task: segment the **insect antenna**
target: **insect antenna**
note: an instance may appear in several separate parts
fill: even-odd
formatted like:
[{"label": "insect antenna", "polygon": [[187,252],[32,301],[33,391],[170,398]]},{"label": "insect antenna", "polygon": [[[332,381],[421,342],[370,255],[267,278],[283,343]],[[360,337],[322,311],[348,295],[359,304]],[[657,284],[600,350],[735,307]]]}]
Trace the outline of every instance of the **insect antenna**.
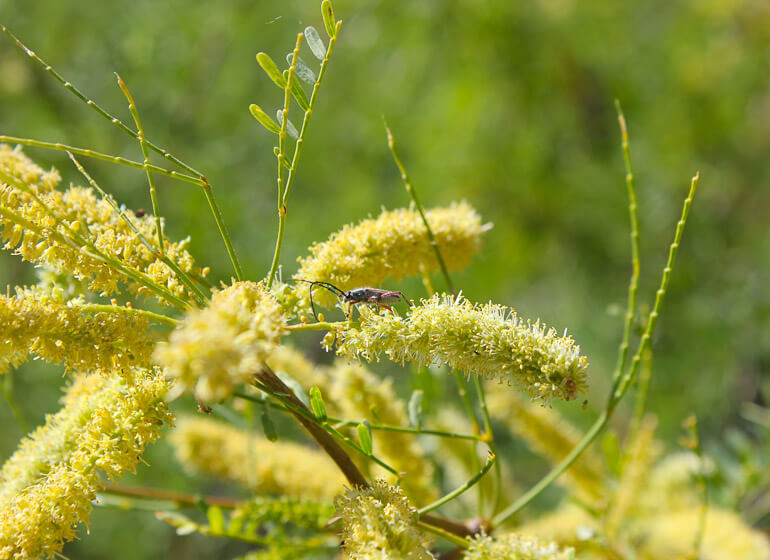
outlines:
[{"label": "insect antenna", "polygon": [[345,299],[345,294],[342,290],[330,283],[321,281],[312,281],[301,279],[295,279],[296,281],[310,284],[309,293],[310,300],[313,313],[317,322],[319,320],[316,312],[313,299],[312,292],[314,286],[318,285],[328,290],[339,297]]}]

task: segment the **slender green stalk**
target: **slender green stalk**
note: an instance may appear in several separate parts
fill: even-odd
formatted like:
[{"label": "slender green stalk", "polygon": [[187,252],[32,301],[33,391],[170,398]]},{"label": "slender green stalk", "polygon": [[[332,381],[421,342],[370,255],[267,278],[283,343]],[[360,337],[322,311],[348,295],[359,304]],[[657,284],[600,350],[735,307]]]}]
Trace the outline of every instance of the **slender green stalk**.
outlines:
[{"label": "slender green stalk", "polygon": [[421,520],[417,524],[418,527],[425,532],[432,534],[449,542],[460,548],[465,549],[469,548],[469,542],[465,539],[455,534]]},{"label": "slender green stalk", "polygon": [[458,497],[477,483],[489,471],[493,464],[497,464],[496,455],[490,452],[486,462],[480,471],[462,485],[451,492],[440,498],[436,501],[418,510],[418,514],[422,515],[435,510]]},{"label": "slender green stalk", "polygon": [[4,135],[0,135],[0,142],[30,146],[69,152],[77,155],[101,160],[138,169],[143,169],[200,186],[205,186],[204,181],[200,178],[169,170],[150,164],[138,162],[117,156],[97,152],[93,150],[80,148],[60,143],[45,142],[32,139]]},{"label": "slender green stalk", "polygon": [[279,230],[273,259],[268,277],[268,289],[272,286],[278,267],[285,230],[288,197],[295,178],[299,158],[304,144],[304,140],[317,98],[319,90],[327,68],[342,22],[338,21],[335,28],[335,35],[330,37],[329,44],[321,64],[318,76],[314,84],[313,89],[296,143],[285,184],[282,183],[284,148],[285,136],[288,117],[288,101],[291,95],[292,81],[294,77],[302,34],[299,34],[296,46],[292,54],[292,61],[287,82],[283,116],[279,138],[278,171],[278,198]]},{"label": "slender green stalk", "polygon": [[[479,436],[467,434],[463,434],[434,430],[429,430],[379,424],[370,424],[370,428],[374,431],[385,431],[401,433],[409,433],[417,435],[427,435],[452,439],[471,440],[479,440]],[[266,405],[272,408],[280,410],[284,412],[291,413],[292,411],[278,403],[266,402],[254,396],[239,392],[234,392],[233,396],[248,401]],[[336,429],[347,427],[354,427],[359,426],[360,422],[345,420],[331,417],[327,417],[324,421],[330,424]]]},{"label": "slender green stalk", "polygon": [[[36,53],[27,47],[1,23],[0,26],[1,30],[11,39],[31,58],[59,82],[69,91],[89,107],[116,126],[125,133],[137,139],[139,134],[127,126],[116,117],[109,113],[92,100],[87,97],[72,84],[66,80],[51,66],[40,58]],[[168,152],[147,140],[148,147],[169,161],[174,163],[185,170],[189,173],[196,176],[201,176],[200,172],[178,159]]]},{"label": "slender green stalk", "polygon": [[410,180],[404,166],[397,153],[395,146],[395,141],[391,131],[385,119],[383,118],[384,125],[387,133],[388,143],[390,150],[401,175],[402,180],[407,191],[414,202],[425,226],[430,243],[435,253],[448,288],[450,292],[455,293],[454,287],[446,265],[442,256],[434,235],[425,215],[424,209]]},{"label": "slender green stalk", "polygon": [[534,486],[506,509],[496,515],[492,521],[493,526],[499,525],[509,519],[525,507],[567,469],[596,438],[608,423],[617,405],[624,396],[637,374],[642,358],[648,346],[655,329],[672,270],[699,178],[699,172],[692,179],[688,195],[684,202],[681,217],[677,224],[673,242],[670,247],[667,263],[663,270],[660,287],[656,293],[655,303],[649,316],[645,330],[641,338],[636,352],[630,363],[629,370],[613,393],[604,410],[581,440],[565,458],[555,466]]},{"label": "slender green stalk", "polygon": [[647,399],[652,371],[652,350],[648,348],[643,357],[641,368],[637,385],[636,399],[633,416],[630,424],[629,431],[630,435],[637,433],[642,422],[646,408]]},{"label": "slender green stalk", "polygon": [[[119,87],[128,101],[128,107],[136,126],[138,139],[144,159],[145,166],[150,165],[149,153],[145,135],[134,99],[127,86],[119,75],[115,73]],[[156,186],[153,173],[145,167],[149,185],[158,241],[158,247],[161,254],[165,254],[165,247]]]},{"label": "slender green stalk", "polygon": [[193,494],[189,494],[158,488],[117,485],[109,483],[105,483],[99,492],[112,495],[132,497],[151,500],[155,500],[171,502],[183,506],[188,506],[199,507],[201,504],[208,507],[213,506],[229,509],[233,509],[238,507],[243,504],[243,501],[215,496],[208,496]]},{"label": "slender green stalk", "polygon": [[[299,55],[303,34],[299,33],[297,37],[288,74],[284,91],[284,102],[279,134],[279,148],[277,156],[277,204],[279,220],[279,226],[273,258],[268,276],[267,286],[270,290],[277,271],[285,229],[286,217],[287,213],[284,194],[284,176],[286,156],[286,142],[293,83],[295,75],[297,59]],[[298,149],[295,143],[295,156]]]},{"label": "slender green stalk", "polygon": [[84,176],[91,186],[97,190],[113,209],[121,219],[125,222],[135,235],[145,246],[149,250],[157,257],[173,270],[175,274],[188,288],[200,306],[205,306],[207,300],[209,296],[203,292],[199,286],[170,258],[163,252],[161,252],[149,242],[111,196],[102,189],[71,153],[67,152],[80,173]]},{"label": "slender green stalk", "polygon": [[[472,426],[472,430],[474,434],[480,434],[480,429],[471,400],[466,387],[466,381],[460,372],[455,370],[454,375],[457,383],[459,395]],[[481,467],[477,451],[477,442],[474,440],[471,458],[474,470],[479,470]],[[479,516],[483,516],[483,489],[480,485],[478,491],[477,507]]]},{"label": "slender green stalk", "polygon": [[17,406],[13,397],[13,371],[8,371],[2,375],[3,379],[2,384],[2,391],[5,399],[21,431],[25,434],[29,432],[29,426],[21,411]]},{"label": "slender green stalk", "polygon": [[231,241],[223,216],[214,196],[211,186],[205,176],[200,176],[203,183],[204,193],[217,226],[224,243],[235,272],[236,280],[243,281],[243,272],[237,255]]},{"label": "slender green stalk", "polygon": [[100,313],[115,313],[127,315],[136,315],[145,317],[154,322],[164,324],[175,327],[181,324],[181,321],[164,315],[141,309],[116,305],[98,304],[88,303],[75,306],[76,308],[85,312]]},{"label": "slender green stalk", "polygon": [[638,216],[637,204],[633,172],[631,163],[628,134],[626,122],[619,100],[615,99],[615,103],[621,135],[624,160],[626,172],[626,183],[629,200],[630,234],[632,263],[632,272],[628,288],[628,297],[622,342],[619,347],[616,367],[613,374],[614,387],[610,394],[610,399],[614,394],[626,364],[633,322],[635,315],[640,269]]},{"label": "slender green stalk", "polygon": [[[188,181],[203,187],[204,192],[236,273],[236,278],[240,281],[243,277],[239,261],[233,247],[220,210],[212,193],[210,184],[203,174],[147,139],[144,139],[146,146],[186,171],[193,177],[162,169],[155,166],[139,164],[111,156],[106,156],[100,159],[153,171],[153,172]],[[87,97],[30,49],[26,46],[1,23],[0,28],[10,38],[31,58],[75,96],[125,133],[141,141],[139,133],[126,126],[121,120],[109,113],[92,100]],[[69,147],[55,148],[64,149],[88,157],[95,157],[96,152]],[[14,137],[0,136],[0,141],[14,142]],[[54,147],[55,145],[44,146],[38,143],[40,147]],[[26,145],[35,145],[28,142]]]},{"label": "slender green stalk", "polygon": [[[484,423],[484,432],[481,439],[488,445],[493,455],[497,457],[497,449],[491,424],[491,420],[486,401],[483,383],[479,376],[474,376],[475,387],[478,395]],[[500,506],[502,481],[501,464],[497,460],[495,463],[495,481],[494,494],[492,502],[492,513],[494,514]]]}]

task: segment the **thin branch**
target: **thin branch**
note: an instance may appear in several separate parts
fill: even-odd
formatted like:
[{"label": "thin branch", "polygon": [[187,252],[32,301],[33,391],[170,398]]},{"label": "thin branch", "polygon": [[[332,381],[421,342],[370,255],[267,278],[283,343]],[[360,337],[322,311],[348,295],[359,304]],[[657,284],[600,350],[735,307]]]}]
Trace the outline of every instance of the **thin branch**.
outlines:
[{"label": "thin branch", "polygon": [[440,498],[436,501],[418,510],[419,515],[423,515],[437,509],[443,505],[453,500],[475,485],[490,469],[493,465],[497,463],[495,454],[490,452],[488,456],[487,461],[480,471],[462,485],[451,492]]},{"label": "thin branch", "polygon": [[448,288],[450,292],[455,293],[454,287],[446,265],[431,228],[428,222],[422,205],[419,200],[417,193],[408,177],[406,170],[397,153],[395,146],[395,140],[387,123],[383,116],[383,121],[386,129],[389,147],[396,164],[399,169],[405,187],[408,193],[414,202],[417,209],[425,226],[428,238],[435,254]]}]

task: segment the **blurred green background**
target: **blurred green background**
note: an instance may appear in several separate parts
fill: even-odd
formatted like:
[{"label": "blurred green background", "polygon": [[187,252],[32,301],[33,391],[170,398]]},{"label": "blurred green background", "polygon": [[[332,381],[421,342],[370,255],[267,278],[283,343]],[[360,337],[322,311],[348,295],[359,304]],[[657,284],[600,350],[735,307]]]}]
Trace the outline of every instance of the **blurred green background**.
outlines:
[{"label": "blurred green background", "polygon": [[[628,120],[639,201],[642,259],[640,303],[651,303],[691,175],[701,170],[701,181],[655,341],[655,357],[650,408],[661,417],[661,435],[673,440],[686,413],[697,412],[706,441],[719,441],[729,429],[746,427],[738,406],[745,401],[761,402],[770,362],[770,162],[770,4],[762,0],[709,0],[630,2],[431,0],[335,0],[335,12],[344,24],[306,142],[290,204],[282,261],[287,275],[296,269],[295,258],[344,224],[409,203],[386,145],[382,116],[387,117],[410,175],[426,207],[466,198],[494,227],[486,236],[484,253],[454,279],[470,299],[503,303],[572,334],[592,361],[589,412],[603,405],[619,339],[630,271],[627,202],[614,99],[621,100]],[[253,55],[263,49],[280,63],[306,24],[323,29],[317,1],[135,1],[0,0],[0,20],[79,88],[126,122],[132,121],[112,73],[119,72],[133,92],[149,137],[209,176],[248,277],[259,280],[269,269],[276,229],[274,139],[249,116],[248,104],[257,103],[272,113],[282,102],[282,94],[259,69]],[[5,134],[62,142],[140,160],[139,145],[76,100],[4,37],[0,37],[0,131]],[[210,539],[175,539],[150,514],[98,512],[92,518],[91,537],[64,550],[71,558],[229,555]],[[192,252],[216,281],[229,279],[232,270],[201,191],[160,177],[160,203],[170,237],[192,236]],[[28,366],[14,378],[24,414],[36,424],[55,409],[62,379],[55,369]],[[151,208],[143,172],[83,160],[96,179],[129,207]],[[5,254],[0,255],[0,285],[32,282],[32,268]],[[57,165],[66,181],[82,182],[63,153],[28,148],[24,151],[44,166]],[[0,407],[0,459],[11,454],[21,434],[5,405]],[[142,468],[142,481],[184,488],[195,485]],[[581,425],[594,418],[577,404],[565,410]],[[161,443],[147,457],[156,466],[167,461],[168,451]],[[388,285],[419,298],[420,284]],[[127,549],[115,544],[127,535],[133,542]],[[308,339],[308,353],[318,353],[314,339]]]}]

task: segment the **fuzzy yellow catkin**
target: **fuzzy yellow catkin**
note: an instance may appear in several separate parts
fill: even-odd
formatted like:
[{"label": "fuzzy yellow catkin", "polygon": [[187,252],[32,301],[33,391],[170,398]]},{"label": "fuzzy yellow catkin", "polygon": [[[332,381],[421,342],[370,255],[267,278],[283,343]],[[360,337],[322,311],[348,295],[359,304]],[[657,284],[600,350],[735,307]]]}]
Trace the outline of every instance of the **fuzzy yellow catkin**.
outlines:
[{"label": "fuzzy yellow catkin", "polygon": [[695,483],[697,475],[705,468],[707,477],[714,467],[713,463],[706,458],[700,458],[693,452],[688,450],[674,453],[665,457],[654,466],[646,479],[643,493],[640,498],[640,507],[651,514],[656,511],[671,510],[696,507],[701,503],[703,498]]},{"label": "fuzzy yellow catkin", "polygon": [[[581,432],[564,419],[557,411],[526,400],[525,398],[511,391],[508,386],[497,384],[488,384],[489,390],[487,397],[487,405],[491,416],[500,421],[514,434],[522,438],[531,449],[555,464],[564,459],[580,440],[582,436]],[[569,467],[557,481],[574,493],[582,501],[596,508],[601,508],[607,499],[605,485],[608,475],[602,460],[589,448]]]},{"label": "fuzzy yellow catkin", "polygon": [[167,343],[159,344],[154,354],[155,360],[167,369],[168,374],[178,382],[175,389],[179,391],[193,389],[199,399],[206,402],[217,402],[229,397],[238,385],[248,383],[277,345],[285,331],[285,319],[278,301],[263,285],[252,282],[238,282],[214,294],[208,307],[189,311],[180,326],[172,332]]},{"label": "fuzzy yellow catkin", "polygon": [[553,542],[539,540],[535,537],[523,534],[510,534],[493,537],[482,534],[471,539],[469,547],[463,556],[463,560],[573,560],[575,556],[574,550],[569,548],[563,549]]},{"label": "fuzzy yellow catkin", "polygon": [[[368,419],[371,423],[407,427],[409,423],[404,402],[396,396],[391,379],[381,380],[358,363],[351,363],[346,360],[338,360],[328,372],[329,380],[329,399],[341,413],[343,418],[357,420]],[[375,453],[403,474],[400,484],[413,501],[420,503],[429,503],[437,498],[433,478],[433,467],[426,456],[424,449],[414,440],[414,435],[377,430],[373,435]]]},{"label": "fuzzy yellow catkin", "polygon": [[[25,260],[46,265],[59,272],[67,272],[79,279],[88,280],[90,289],[107,295],[119,291],[119,282],[125,282],[133,293],[154,295],[148,288],[132,280],[117,269],[99,259],[80,241],[79,236],[91,241],[98,250],[133,270],[145,274],[154,282],[180,297],[189,296],[188,289],[177,277],[171,268],[146,247],[106,201],[96,196],[91,188],[72,186],[64,191],[55,190],[60,177],[55,170],[45,173],[19,150],[0,143],[0,233],[6,250],[13,250]],[[194,261],[186,249],[189,239],[178,242],[165,241],[164,253],[186,273],[194,271]],[[126,215],[147,240],[156,240],[154,217],[147,215],[139,218],[130,209],[123,209]]]},{"label": "fuzzy yellow catkin", "polygon": [[30,355],[55,363],[63,363],[68,371],[75,370],[83,372],[101,370],[108,371],[121,370],[149,364],[156,335],[149,327],[148,321],[140,315],[128,315],[117,313],[83,311],[78,305],[84,303],[79,299],[64,301],[58,293],[41,288],[17,288],[13,296],[0,295],[0,374],[24,360]]},{"label": "fuzzy yellow catkin", "polygon": [[[397,363],[416,361],[423,364],[445,364],[466,374],[499,379],[528,391],[531,396],[547,402],[553,398],[573,399],[586,390],[588,362],[571,337],[559,335],[539,322],[532,323],[519,318],[511,308],[493,304],[480,305],[472,303],[462,296],[440,296],[436,295],[409,309],[405,318],[389,312],[380,313],[370,308],[361,308],[359,325],[337,329],[337,354],[376,360],[382,355]],[[327,349],[333,339],[326,338]]]},{"label": "fuzzy yellow catkin", "polygon": [[63,408],[55,414],[48,416],[45,424],[22,441],[19,448],[0,470],[0,559],[53,558],[61,550],[64,543],[75,538],[77,524],[87,522],[95,495],[100,486],[100,471],[113,479],[127,472],[133,472],[146,445],[157,439],[164,424],[171,423],[173,418],[164,399],[167,386],[164,376],[156,372],[135,370],[130,379],[126,376],[77,376],[63,398]]},{"label": "fuzzy yellow catkin", "polygon": [[281,441],[272,442],[223,423],[203,418],[188,418],[180,419],[177,427],[170,437],[177,459],[189,471],[207,475],[239,484],[261,494],[270,494],[294,496],[310,499],[331,501],[344,487],[345,478],[328,456],[320,451],[298,443]]},{"label": "fuzzy yellow catkin", "polygon": [[[390,211],[383,210],[377,218],[365,219],[355,225],[346,225],[327,240],[310,247],[310,256],[300,260],[300,268],[293,278],[330,282],[344,291],[362,286],[377,286],[389,278],[395,280],[436,270],[440,267],[419,213],[414,209],[402,208]],[[473,255],[479,252],[482,234],[491,226],[482,224],[481,218],[467,202],[458,202],[447,207],[426,210],[426,217],[448,270],[458,270],[468,265]],[[337,301],[334,296],[322,289],[315,289],[313,299],[324,306]]]},{"label": "fuzzy yellow catkin", "polygon": [[[770,542],[767,536],[759,531],[754,530],[734,512],[717,509],[709,509],[707,513],[705,527],[698,557],[705,560],[770,560]],[[692,556],[696,535],[699,527],[701,511],[700,507],[671,512],[661,511],[658,515],[649,518],[637,535],[635,541],[639,543],[639,558],[646,560],[676,560]]]},{"label": "fuzzy yellow catkin", "polygon": [[426,560],[433,557],[426,548],[427,539],[416,527],[417,518],[415,510],[404,495],[402,490],[381,480],[374,480],[369,488],[355,487],[335,499],[337,514],[342,520],[342,539],[344,549],[350,559],[355,560]]},{"label": "fuzzy yellow catkin", "polygon": [[[572,546],[579,551],[586,546],[586,542],[600,532],[600,522],[583,507],[582,507],[568,501],[563,503],[555,510],[542,515],[517,527],[516,531],[543,539],[556,542],[562,546]],[[583,559],[583,555],[578,553],[578,558]]]}]

